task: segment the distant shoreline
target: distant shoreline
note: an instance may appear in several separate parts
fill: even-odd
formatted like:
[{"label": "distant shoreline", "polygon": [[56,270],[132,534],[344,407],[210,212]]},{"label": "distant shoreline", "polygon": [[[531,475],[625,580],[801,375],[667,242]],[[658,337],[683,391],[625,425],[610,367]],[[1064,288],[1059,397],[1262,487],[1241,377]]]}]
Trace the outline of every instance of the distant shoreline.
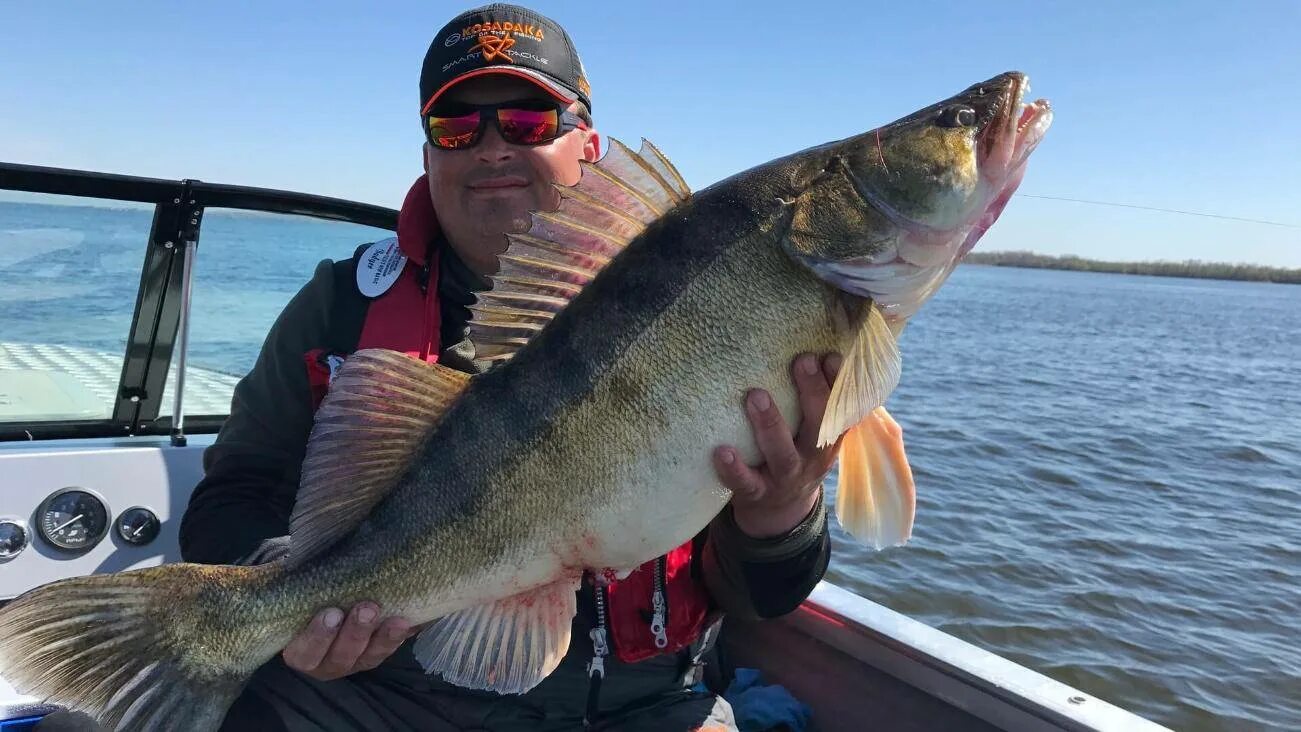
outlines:
[{"label": "distant shoreline", "polygon": [[1274,268],[1260,265],[1205,262],[1193,260],[1181,262],[1157,261],[1135,262],[1115,262],[1087,259],[1072,255],[1052,256],[1025,251],[1003,251],[987,252],[973,251],[964,258],[965,263],[994,266],[1145,275],[1154,276],[1301,284],[1301,269]]}]

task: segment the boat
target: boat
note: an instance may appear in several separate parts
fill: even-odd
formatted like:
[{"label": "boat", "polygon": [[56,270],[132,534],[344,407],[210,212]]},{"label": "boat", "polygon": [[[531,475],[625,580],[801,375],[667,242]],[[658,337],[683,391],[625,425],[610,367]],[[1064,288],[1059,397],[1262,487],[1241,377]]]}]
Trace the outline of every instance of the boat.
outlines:
[{"label": "boat", "polygon": [[[201,452],[214,441],[238,375],[187,362],[198,245],[207,211],[230,209],[266,216],[293,216],[395,231],[398,212],[388,208],[303,193],[183,180],[173,181],[0,162],[0,194],[73,197],[152,207],[151,222],[139,239],[139,284],[121,352],[59,343],[8,342],[0,329],[0,603],[55,579],[179,562],[178,526],[191,491],[202,475]],[[857,730],[1164,730],[1158,724],[824,581],[796,611],[778,620],[726,620],[721,651],[724,669],[758,668],[766,683],[780,684],[812,709],[811,729],[832,732]],[[0,678],[0,732],[26,731],[56,708],[20,694]],[[0,232],[0,262],[19,261],[2,247],[23,245],[13,232]],[[345,256],[347,252],[321,250],[316,259]],[[310,274],[289,273],[302,283]]]}]

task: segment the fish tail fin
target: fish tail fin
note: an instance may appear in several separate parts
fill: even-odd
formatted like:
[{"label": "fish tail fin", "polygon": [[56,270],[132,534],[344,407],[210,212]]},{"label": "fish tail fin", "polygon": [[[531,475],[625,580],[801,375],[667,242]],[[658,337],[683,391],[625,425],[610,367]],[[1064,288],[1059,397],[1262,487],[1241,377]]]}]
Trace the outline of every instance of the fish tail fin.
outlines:
[{"label": "fish tail fin", "polygon": [[904,448],[901,428],[883,407],[877,407],[865,419],[845,433],[839,449],[839,480],[835,504],[837,518],[845,530],[859,540],[877,549],[903,544],[911,536],[916,504],[914,481]]},{"label": "fish tail fin", "polygon": [[139,570],[66,579],[33,589],[0,609],[0,675],[21,692],[87,714],[111,730],[216,730],[254,669],[275,653],[234,609],[241,590],[281,569],[276,565],[261,567],[222,567],[190,564],[173,564]]}]

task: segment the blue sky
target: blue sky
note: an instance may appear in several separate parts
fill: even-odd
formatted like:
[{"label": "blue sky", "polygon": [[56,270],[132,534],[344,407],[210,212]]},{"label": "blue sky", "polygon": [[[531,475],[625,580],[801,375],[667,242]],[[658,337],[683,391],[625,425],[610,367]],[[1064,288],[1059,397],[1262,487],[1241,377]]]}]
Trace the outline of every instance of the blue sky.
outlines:
[{"label": "blue sky", "polygon": [[[1057,120],[1033,160],[1021,192],[1215,213],[1301,225],[1300,3],[1295,0],[1098,2],[943,2],[908,0],[896,3],[802,2],[532,4],[566,26],[577,41],[591,80],[598,128],[631,144],[647,136],[669,155],[696,188],[774,157],[870,129],[1009,68],[1030,73],[1034,95],[1052,99]],[[395,206],[420,169],[417,83],[421,58],[436,29],[467,5],[425,2],[103,3],[7,3],[0,33],[0,160],[172,178],[183,177],[308,191]],[[982,249],[1023,249],[1115,259],[1204,259],[1301,267],[1301,228],[1288,228],[1019,197],[980,244]]]}]

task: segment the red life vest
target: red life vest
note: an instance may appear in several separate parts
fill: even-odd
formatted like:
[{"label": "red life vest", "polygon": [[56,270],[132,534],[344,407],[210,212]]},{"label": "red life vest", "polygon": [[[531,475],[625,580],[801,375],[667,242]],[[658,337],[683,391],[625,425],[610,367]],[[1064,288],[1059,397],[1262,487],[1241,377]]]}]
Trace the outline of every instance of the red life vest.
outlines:
[{"label": "red life vest", "polygon": [[612,649],[618,658],[625,662],[636,662],[663,653],[672,653],[682,650],[694,642],[703,628],[711,601],[702,581],[692,574],[693,541],[688,541],[663,557],[643,564],[624,579],[612,582],[605,590]]},{"label": "red life vest", "polygon": [[[422,174],[410,188],[399,213],[397,236],[399,247],[407,259],[398,278],[390,287],[369,303],[355,349],[388,348],[431,363],[438,361],[441,332],[441,307],[437,296],[438,256],[429,244],[439,235],[439,227],[430,196],[427,179]],[[314,408],[318,408],[328,390],[331,377],[346,356],[328,349],[315,349],[304,354]]]},{"label": "red life vest", "polygon": [[[663,557],[647,562],[622,580],[611,580],[604,590],[604,610],[613,652],[622,662],[637,662],[662,653],[674,653],[687,647],[698,638],[712,602],[699,578],[692,576],[693,541],[688,541]],[[437,293],[438,257],[430,245],[440,233],[426,178],[422,175],[409,190],[399,214],[397,237],[399,247],[407,260],[396,281],[368,304],[356,349],[387,348],[432,363],[439,357],[441,314]],[[331,377],[347,355],[324,349],[316,349],[304,355],[314,407],[318,407],[328,391]]]}]

